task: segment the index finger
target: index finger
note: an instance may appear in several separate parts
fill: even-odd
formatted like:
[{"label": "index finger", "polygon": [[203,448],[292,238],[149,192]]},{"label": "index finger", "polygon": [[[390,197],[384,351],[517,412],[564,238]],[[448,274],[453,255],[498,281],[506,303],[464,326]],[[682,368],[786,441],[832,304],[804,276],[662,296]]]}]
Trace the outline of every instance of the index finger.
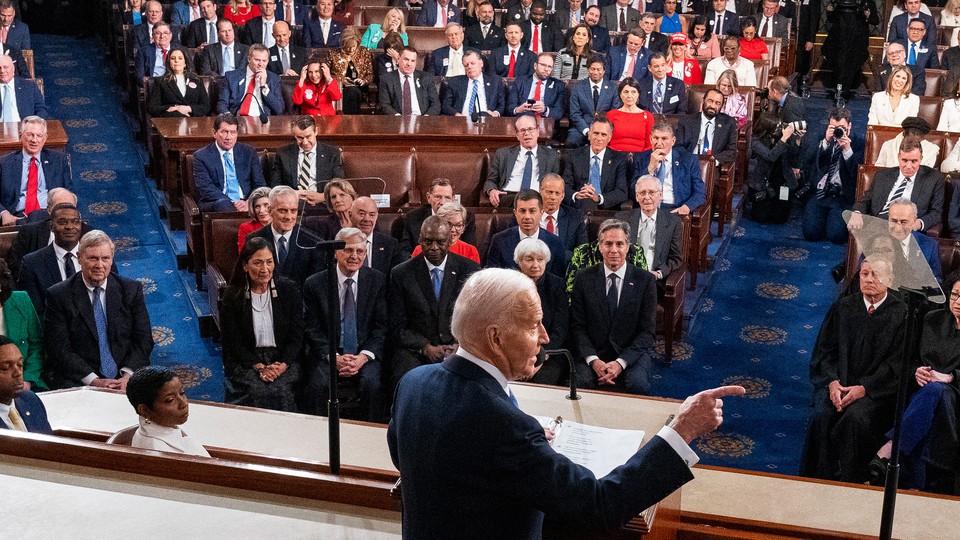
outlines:
[{"label": "index finger", "polygon": [[727,396],[731,396],[744,395],[746,391],[744,387],[735,385],[729,385],[706,390],[701,392],[701,394],[714,398],[719,398]]}]

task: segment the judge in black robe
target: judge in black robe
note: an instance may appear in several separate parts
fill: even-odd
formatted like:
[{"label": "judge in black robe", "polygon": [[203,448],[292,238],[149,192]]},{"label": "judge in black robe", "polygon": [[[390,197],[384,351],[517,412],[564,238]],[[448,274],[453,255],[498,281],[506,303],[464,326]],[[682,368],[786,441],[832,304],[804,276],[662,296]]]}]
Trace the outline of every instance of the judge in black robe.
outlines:
[{"label": "judge in black robe", "polygon": [[827,12],[829,27],[822,49],[826,67],[833,72],[829,84],[831,89],[835,89],[838,85],[842,85],[842,90],[848,94],[856,89],[860,84],[863,65],[868,58],[869,25],[879,25],[879,16],[874,0],[833,0],[828,3]]},{"label": "judge in black robe", "polygon": [[810,375],[814,386],[813,411],[801,460],[800,474],[807,477],[862,483],[869,479],[868,464],[884,440],[884,431],[889,427],[895,403],[899,372],[898,360],[901,348],[906,310],[905,303],[887,291],[891,265],[885,261],[863,261],[860,273],[860,293],[842,297],[829,310],[821,327],[811,360]]}]

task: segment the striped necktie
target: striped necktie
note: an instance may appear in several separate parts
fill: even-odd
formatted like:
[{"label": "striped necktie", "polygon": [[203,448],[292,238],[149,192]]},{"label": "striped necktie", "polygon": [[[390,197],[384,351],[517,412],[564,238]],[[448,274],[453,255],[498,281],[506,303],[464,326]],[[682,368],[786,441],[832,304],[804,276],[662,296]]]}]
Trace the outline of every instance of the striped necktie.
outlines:
[{"label": "striped necktie", "polygon": [[907,187],[911,180],[911,177],[905,177],[897,186],[893,191],[891,196],[888,199],[879,214],[883,214],[888,213],[891,203],[896,200],[902,198]]},{"label": "striped necktie", "polygon": [[299,171],[298,180],[298,189],[305,190],[310,189],[312,174],[312,160],[311,156],[312,152],[304,152],[303,157]]}]

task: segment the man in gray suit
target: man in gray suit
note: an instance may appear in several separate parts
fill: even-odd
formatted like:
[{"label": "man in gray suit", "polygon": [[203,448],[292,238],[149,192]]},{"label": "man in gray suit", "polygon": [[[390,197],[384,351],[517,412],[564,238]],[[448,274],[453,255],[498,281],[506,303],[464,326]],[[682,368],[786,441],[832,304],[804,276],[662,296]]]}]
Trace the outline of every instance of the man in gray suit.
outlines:
[{"label": "man in gray suit", "polygon": [[618,212],[614,218],[630,223],[630,231],[636,231],[636,238],[629,239],[637,246],[643,250],[648,269],[657,280],[658,297],[662,297],[664,293],[663,285],[666,278],[682,266],[684,260],[682,234],[683,230],[682,219],[676,213],[657,212],[663,195],[658,178],[652,175],[642,175],[635,184],[635,197],[639,207],[629,211]]},{"label": "man in gray suit", "polygon": [[423,71],[416,71],[417,50],[408,46],[402,50],[399,60],[399,69],[385,74],[381,79],[378,94],[380,114],[391,115],[440,115],[441,107],[436,86],[432,75]]},{"label": "man in gray suit", "polygon": [[631,6],[630,0],[617,0],[616,4],[606,6],[601,9],[601,16],[600,25],[606,28],[611,32],[627,32],[639,26],[641,14],[637,9]]},{"label": "man in gray suit", "polygon": [[767,37],[780,38],[783,45],[786,45],[790,34],[790,23],[789,19],[778,13],[779,4],[777,0],[763,0],[762,5],[762,12],[757,15],[757,22],[758,24],[756,37],[761,38]]},{"label": "man in gray suit", "polygon": [[[198,74],[217,77],[225,75],[229,71],[246,67],[246,58],[248,47],[236,41],[234,24],[226,19],[219,19],[217,25],[219,42],[205,46],[198,56],[197,63]],[[232,60],[232,64],[224,62],[225,57]]]},{"label": "man in gray suit", "polygon": [[512,207],[515,195],[522,189],[530,189],[539,190],[540,178],[549,173],[560,174],[560,160],[557,151],[538,145],[539,129],[538,123],[534,116],[525,115],[516,118],[515,125],[519,145],[498,149],[489,166],[487,179],[484,185],[484,192],[493,206]]}]

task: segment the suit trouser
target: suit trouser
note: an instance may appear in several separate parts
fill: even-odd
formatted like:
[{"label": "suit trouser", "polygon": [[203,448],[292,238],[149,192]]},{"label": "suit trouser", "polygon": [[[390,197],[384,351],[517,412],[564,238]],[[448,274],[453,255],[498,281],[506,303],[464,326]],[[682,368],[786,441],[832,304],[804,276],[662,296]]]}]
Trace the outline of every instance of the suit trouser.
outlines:
[{"label": "suit trouser", "polygon": [[592,367],[582,360],[578,360],[575,365],[577,386],[579,388],[624,391],[631,394],[641,395],[648,394],[650,389],[649,376],[651,369],[651,362],[648,355],[644,355],[633,363],[628,365],[615,380],[615,386],[598,386],[598,378]]},{"label": "suit trouser", "polygon": [[817,199],[815,195],[808,200],[803,212],[802,223],[803,237],[809,241],[818,241],[826,239],[836,244],[844,244],[847,240],[847,227],[842,215],[845,208],[843,201],[837,197]]},{"label": "suit trouser", "polygon": [[[356,375],[349,377],[338,376],[338,382],[355,381],[359,388],[360,415],[344,415],[344,417],[351,416],[360,416],[356,419],[378,422],[382,420],[383,405],[384,401],[381,384],[381,364],[377,359],[363,365]],[[328,412],[328,404],[330,392],[330,380],[329,363],[324,359],[310,375],[304,397],[304,405],[308,413],[326,416]]]}]

